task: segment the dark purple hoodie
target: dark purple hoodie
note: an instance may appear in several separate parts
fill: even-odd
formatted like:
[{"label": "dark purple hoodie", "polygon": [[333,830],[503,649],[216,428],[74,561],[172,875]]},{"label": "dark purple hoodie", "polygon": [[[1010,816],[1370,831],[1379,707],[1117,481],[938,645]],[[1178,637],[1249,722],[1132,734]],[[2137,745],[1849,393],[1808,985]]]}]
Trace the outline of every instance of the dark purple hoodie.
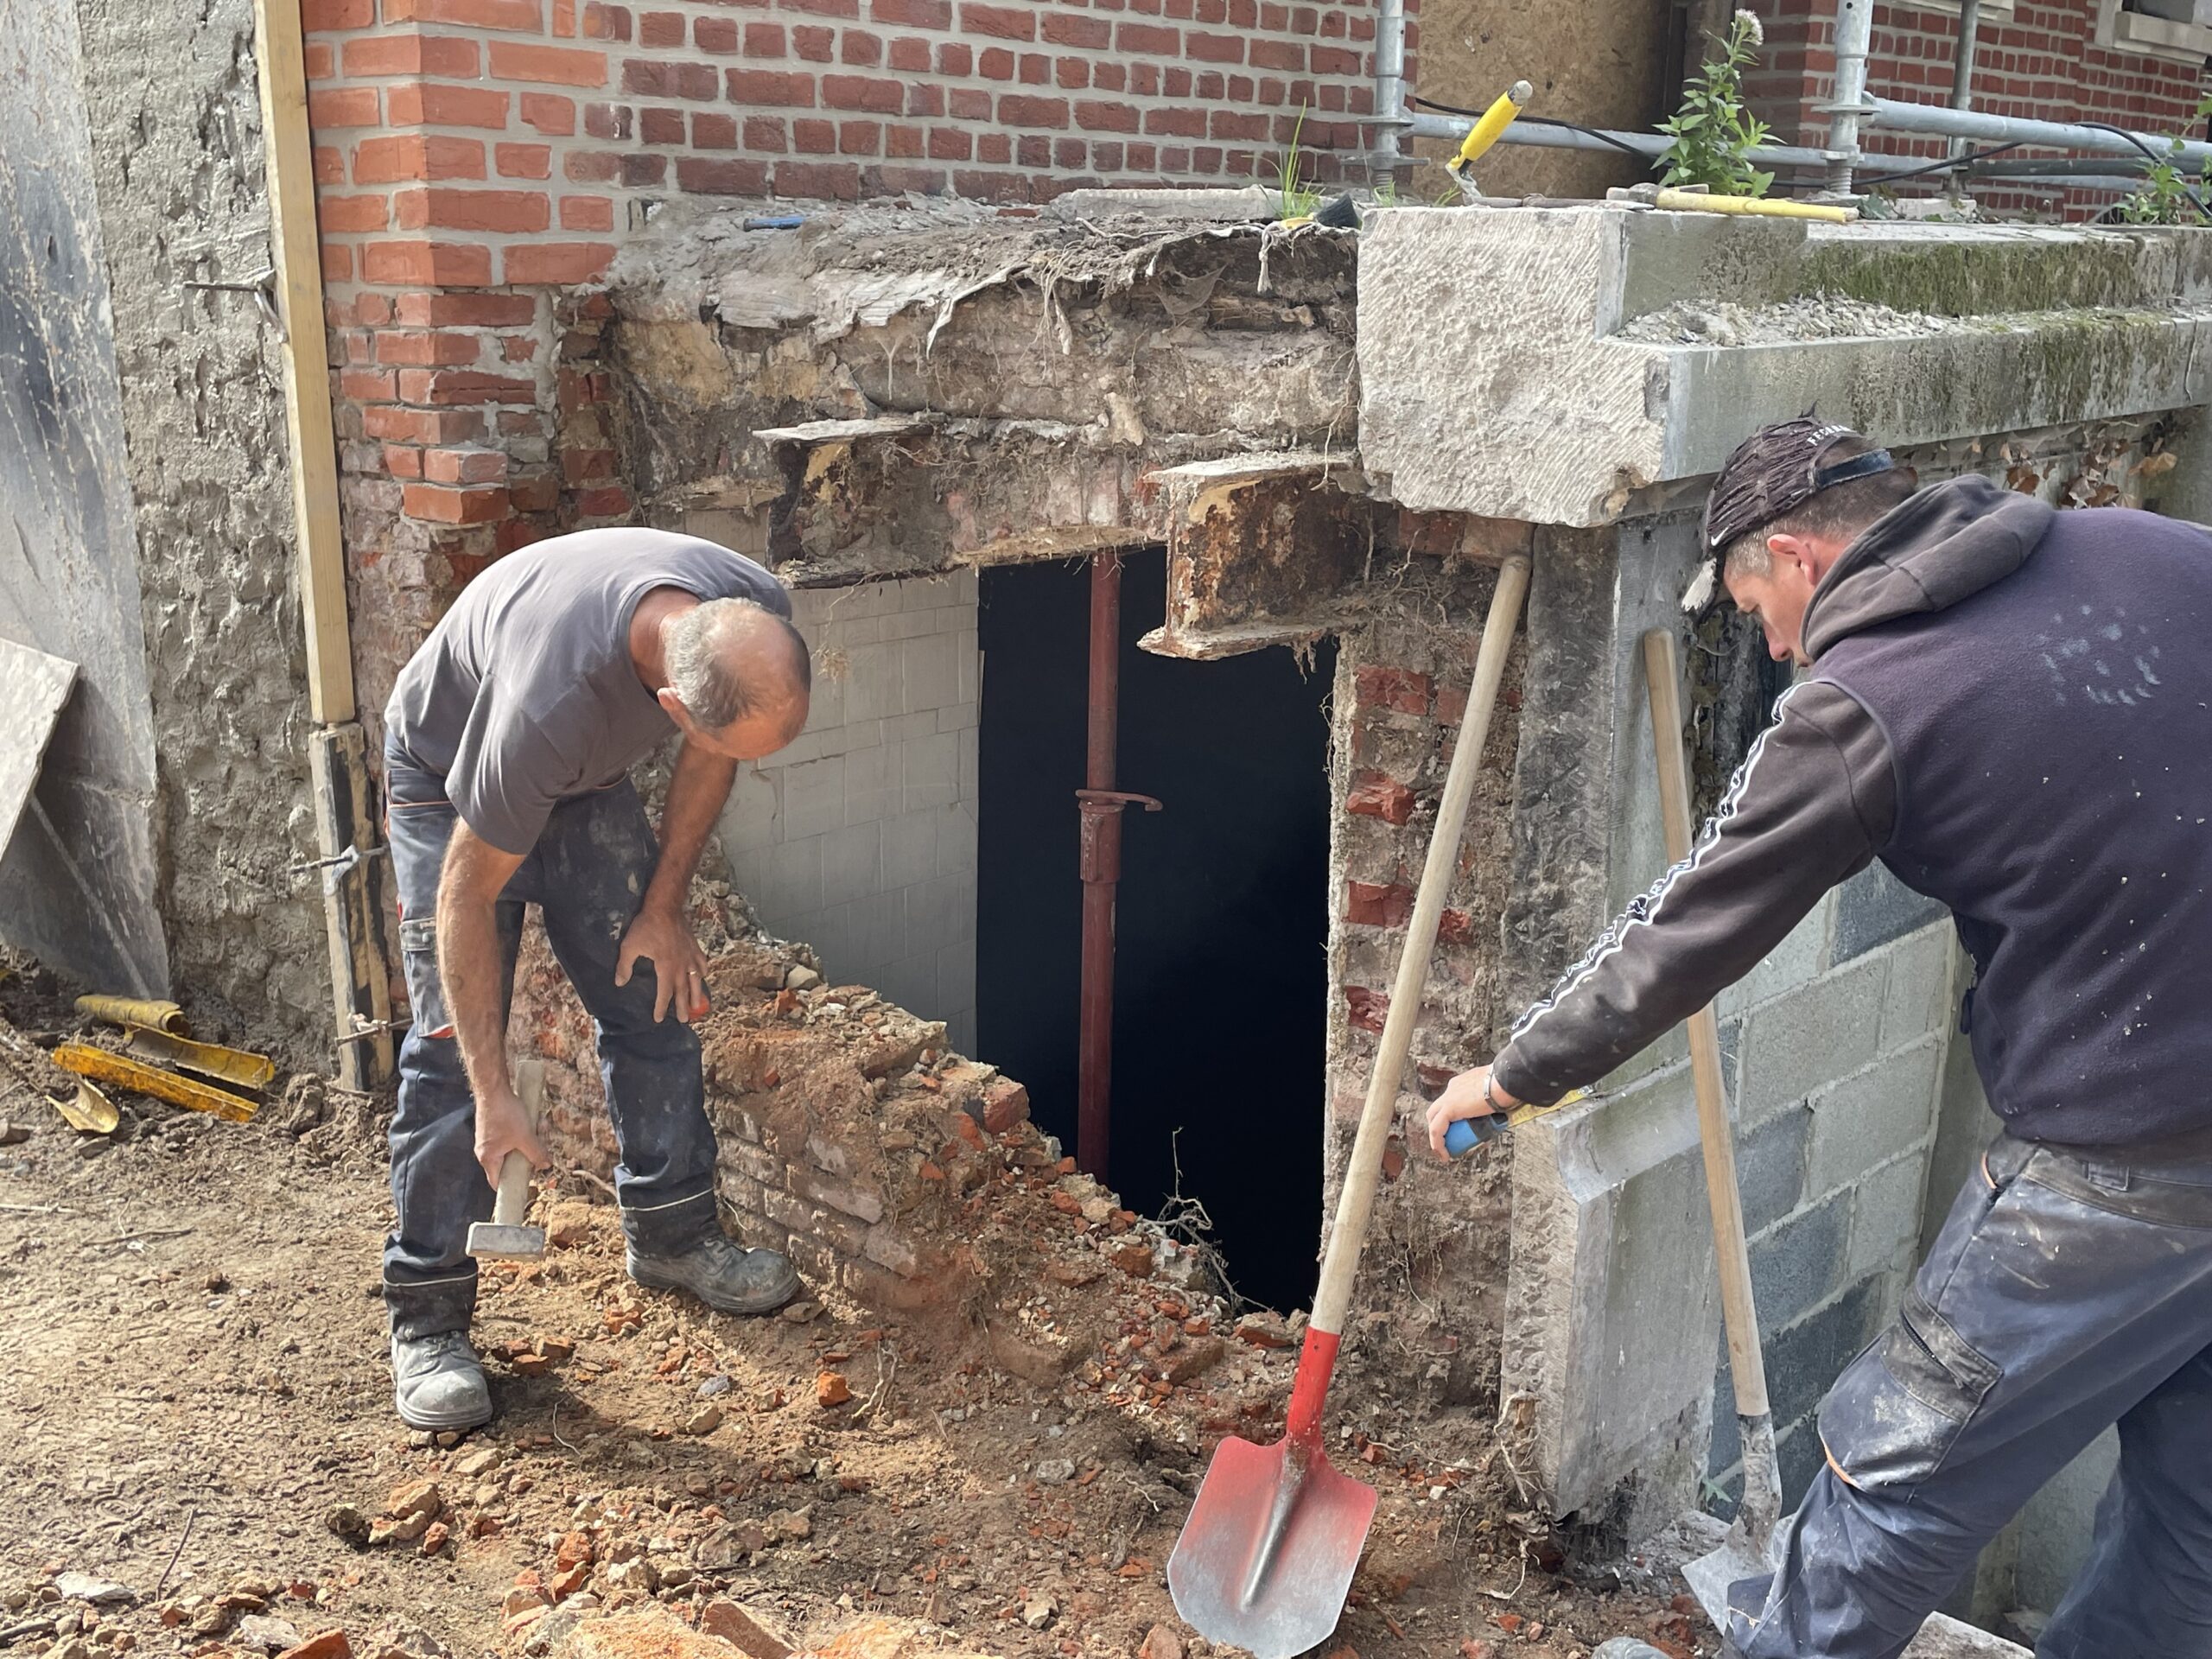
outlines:
[{"label": "dark purple hoodie", "polygon": [[1832,886],[1878,856],[1903,883],[1947,905],[1977,970],[1967,1023],[1989,1102],[2016,1135],[2069,1145],[2137,1146],[2212,1129],[2212,536],[2190,524],[2132,510],[2054,510],[1971,475],[1921,492],[1862,533],[1821,583],[1804,619],[1812,675],[1788,693],[1690,856],[1637,900],[1552,993],[1524,1017],[1497,1065],[1499,1084],[1519,1097],[1544,1102],[1603,1076],[1757,963]]}]

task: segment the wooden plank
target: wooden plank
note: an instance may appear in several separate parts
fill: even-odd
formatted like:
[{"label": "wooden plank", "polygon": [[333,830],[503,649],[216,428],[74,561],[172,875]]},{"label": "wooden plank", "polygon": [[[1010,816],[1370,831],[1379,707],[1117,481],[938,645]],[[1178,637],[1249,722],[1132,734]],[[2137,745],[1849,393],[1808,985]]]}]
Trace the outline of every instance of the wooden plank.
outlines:
[{"label": "wooden plank", "polygon": [[349,640],[336,451],[329,381],[300,0],[255,0],[257,55],[264,126],[264,168],[272,221],[271,251],[285,339],[282,359],[292,471],[300,588],[307,647],[311,713],[321,724],[349,721],[356,712]]}]

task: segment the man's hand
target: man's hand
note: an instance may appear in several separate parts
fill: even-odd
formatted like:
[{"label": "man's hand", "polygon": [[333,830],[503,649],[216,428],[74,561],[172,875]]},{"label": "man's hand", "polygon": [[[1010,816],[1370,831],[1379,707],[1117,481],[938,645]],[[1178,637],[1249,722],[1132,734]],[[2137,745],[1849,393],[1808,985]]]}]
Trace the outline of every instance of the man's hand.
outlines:
[{"label": "man's hand", "polygon": [[[1428,1144],[1440,1160],[1450,1160],[1445,1147],[1445,1134],[1452,1122],[1495,1114],[1496,1109],[1485,1096],[1491,1071],[1484,1065],[1461,1073],[1452,1078],[1440,1096],[1427,1109]],[[1508,1109],[1522,1103],[1500,1087],[1491,1086],[1488,1094]]]},{"label": "man's hand", "polygon": [[475,1114],[475,1155],[493,1188],[498,1188],[501,1167],[508,1152],[521,1152],[535,1169],[545,1169],[552,1161],[537,1139],[524,1104],[512,1089],[503,1085],[495,1091],[487,1090],[480,1094]]},{"label": "man's hand", "polygon": [[707,1014],[709,1006],[706,988],[707,961],[681,912],[649,900],[626,929],[620,946],[614,982],[618,987],[627,985],[639,959],[650,960],[656,974],[655,1021],[659,1022],[673,1006],[678,1018],[687,1022]]}]

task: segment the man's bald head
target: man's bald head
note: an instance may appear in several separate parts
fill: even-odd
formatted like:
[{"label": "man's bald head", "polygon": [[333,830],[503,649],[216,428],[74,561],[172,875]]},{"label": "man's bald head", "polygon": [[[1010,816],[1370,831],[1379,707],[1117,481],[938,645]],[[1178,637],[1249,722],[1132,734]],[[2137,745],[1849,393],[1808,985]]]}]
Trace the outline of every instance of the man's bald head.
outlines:
[{"label": "man's bald head", "polygon": [[810,693],[810,659],[805,639],[788,620],[747,599],[726,598],[702,601],[671,616],[662,632],[669,691],[699,732],[717,748],[737,758],[753,759],[789,744],[804,726]]}]

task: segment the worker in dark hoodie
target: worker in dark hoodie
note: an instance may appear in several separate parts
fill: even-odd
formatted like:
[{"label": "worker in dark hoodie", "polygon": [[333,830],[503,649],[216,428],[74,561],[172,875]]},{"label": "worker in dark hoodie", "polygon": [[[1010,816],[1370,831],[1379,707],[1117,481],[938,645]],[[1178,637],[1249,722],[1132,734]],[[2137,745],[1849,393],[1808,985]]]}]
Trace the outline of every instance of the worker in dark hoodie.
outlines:
[{"label": "worker in dark hoodie", "polygon": [[1975,972],[1960,1020],[2002,1131],[1979,1162],[1890,1330],[1843,1373],[1819,1413],[1826,1464],[1772,1549],[1772,1576],[1734,1586],[1725,1652],[1749,1659],[1891,1659],[1969,1571],[1982,1547],[2047,1479],[2117,1423],[2120,1462],[2098,1514],[2092,1556],[2036,1649],[2042,1659],[2130,1659],[2212,1655],[2212,537],[2196,526],[2127,509],[2058,512],[1973,475],[1928,487],[1854,432],[1808,418],[1762,429],[1737,449],[1716,480],[1703,524],[1707,566],[1684,604],[1698,609],[1715,580],[1763,627],[1770,653],[1802,669],[1688,857],[1630,906],[1484,1066],[1456,1077],[1428,1115],[1433,1147],[1452,1121],[1556,1098],[1609,1073],[1770,952],[1827,889],[1879,858],[1903,883],[1948,906]]}]

